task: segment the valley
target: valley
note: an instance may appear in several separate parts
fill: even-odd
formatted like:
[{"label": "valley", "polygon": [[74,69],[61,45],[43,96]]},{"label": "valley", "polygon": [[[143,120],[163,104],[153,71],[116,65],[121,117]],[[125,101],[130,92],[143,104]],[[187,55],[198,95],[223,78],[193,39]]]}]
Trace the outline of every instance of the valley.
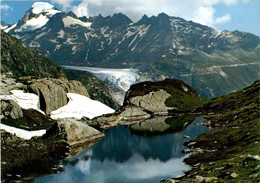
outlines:
[{"label": "valley", "polygon": [[[215,28],[189,20],[162,13],[150,16],[144,15],[134,22],[125,14],[119,12],[106,16],[100,14],[89,16],[77,16],[78,9],[82,15],[85,11],[82,4],[68,12],[63,7],[55,8],[58,2],[7,2],[1,7],[1,11],[14,11],[7,4],[32,3],[30,7],[18,21],[10,24],[1,21],[1,70],[0,93],[1,122],[0,126],[1,138],[1,182],[50,183],[98,182],[102,183],[117,182],[141,183],[152,182],[170,183],[175,182],[260,182],[260,133],[259,128],[260,94],[260,36],[236,30],[229,31],[225,30],[219,31]],[[215,22],[224,21],[225,16],[216,18]],[[58,3],[72,3],[70,0]]]}]

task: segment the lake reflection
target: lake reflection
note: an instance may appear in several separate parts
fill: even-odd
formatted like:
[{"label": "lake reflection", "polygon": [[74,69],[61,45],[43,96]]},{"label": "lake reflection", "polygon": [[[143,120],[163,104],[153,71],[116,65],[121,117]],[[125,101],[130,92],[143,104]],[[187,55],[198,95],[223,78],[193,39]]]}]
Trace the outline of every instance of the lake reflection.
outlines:
[{"label": "lake reflection", "polygon": [[160,180],[170,178],[181,174],[190,168],[182,162],[188,156],[181,153],[184,148],[183,143],[188,140],[183,138],[184,135],[189,135],[190,137],[194,137],[209,129],[207,127],[193,125],[197,122],[201,122],[202,118],[197,118],[187,128],[180,132],[170,133],[153,136],[140,136],[140,128],[138,135],[131,133],[126,126],[118,126],[105,131],[106,136],[96,144],[81,154],[68,160],[64,165],[65,171],[57,174],[39,178],[34,182],[38,183],[42,182],[61,183],[84,183],[82,182],[92,183],[139,182],[160,182]]}]

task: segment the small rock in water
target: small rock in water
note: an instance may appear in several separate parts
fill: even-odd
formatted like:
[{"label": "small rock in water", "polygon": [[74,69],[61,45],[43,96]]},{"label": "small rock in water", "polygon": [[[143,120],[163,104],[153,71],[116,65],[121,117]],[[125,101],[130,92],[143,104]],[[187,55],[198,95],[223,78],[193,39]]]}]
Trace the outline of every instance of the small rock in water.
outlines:
[{"label": "small rock in water", "polygon": [[236,178],[240,175],[234,172],[231,174],[231,177]]}]

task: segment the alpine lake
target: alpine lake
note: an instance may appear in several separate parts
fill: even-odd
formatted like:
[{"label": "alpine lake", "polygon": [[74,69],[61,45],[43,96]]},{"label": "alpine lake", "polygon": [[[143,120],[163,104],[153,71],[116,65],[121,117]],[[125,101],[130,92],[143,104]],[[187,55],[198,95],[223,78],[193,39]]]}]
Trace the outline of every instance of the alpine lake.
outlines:
[{"label": "alpine lake", "polygon": [[191,168],[182,161],[190,154],[183,154],[181,150],[185,149],[183,143],[209,130],[209,128],[198,124],[204,121],[205,118],[188,115],[189,116],[173,117],[165,116],[157,117],[129,125],[120,125],[103,131],[105,137],[99,141],[75,156],[71,156],[62,161],[60,166],[65,170],[55,174],[39,177],[34,180],[34,183],[125,183],[148,183],[159,182],[182,174]]}]

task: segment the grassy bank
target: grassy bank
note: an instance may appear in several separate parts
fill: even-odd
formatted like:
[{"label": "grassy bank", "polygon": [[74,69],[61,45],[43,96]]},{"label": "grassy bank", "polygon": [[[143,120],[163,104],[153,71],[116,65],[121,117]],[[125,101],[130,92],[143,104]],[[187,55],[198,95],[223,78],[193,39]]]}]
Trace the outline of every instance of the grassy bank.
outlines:
[{"label": "grassy bank", "polygon": [[195,112],[200,112],[204,114],[207,119],[204,125],[209,125],[215,127],[214,129],[199,136],[193,140],[186,143],[185,145],[196,153],[194,153],[184,161],[193,167],[193,169],[185,174],[185,176],[176,179],[177,182],[260,182],[260,124],[259,113],[260,109],[259,104],[260,79],[253,84],[253,85],[238,92],[225,96],[213,99],[202,107],[198,108]]}]

